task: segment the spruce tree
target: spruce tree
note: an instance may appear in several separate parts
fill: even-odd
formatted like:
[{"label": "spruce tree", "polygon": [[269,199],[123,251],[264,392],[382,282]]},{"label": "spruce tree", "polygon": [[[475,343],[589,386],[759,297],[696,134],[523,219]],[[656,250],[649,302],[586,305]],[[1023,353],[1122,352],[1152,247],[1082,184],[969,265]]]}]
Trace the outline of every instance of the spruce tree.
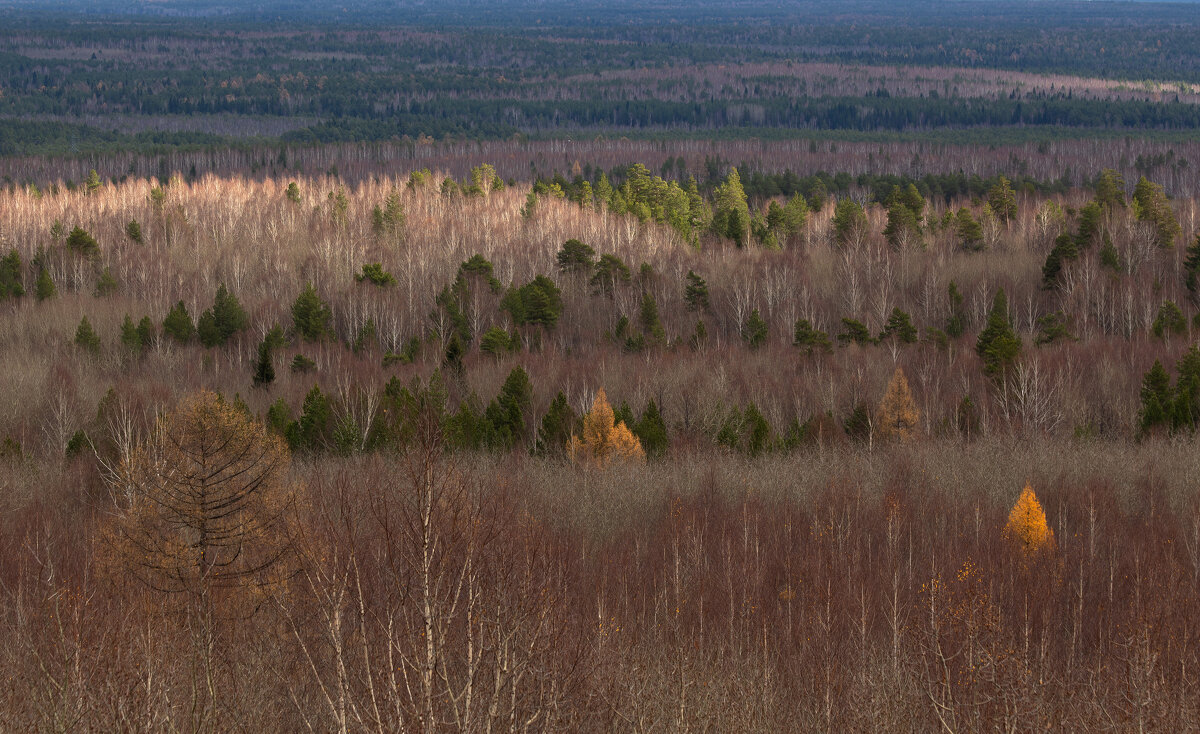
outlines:
[{"label": "spruce tree", "polygon": [[1007,300],[1003,289],[998,289],[985,328],[979,335],[976,346],[976,351],[984,363],[984,372],[994,378],[1001,377],[1015,362],[1020,354],[1022,346],[1021,339],[1012,328],[1008,315]]},{"label": "spruce tree", "polygon": [[74,340],[75,345],[91,353],[99,353],[101,345],[100,339],[94,330],[88,318],[84,316],[79,324],[75,333]]},{"label": "spruce tree", "polygon": [[325,301],[319,296],[311,283],[306,283],[305,287],[294,303],[291,310],[296,331],[305,339],[311,341],[317,341],[331,332],[330,324],[332,317],[331,309]]},{"label": "spruce tree", "polygon": [[21,258],[17,250],[13,249],[9,254],[0,259],[0,300],[12,297],[22,297],[25,293],[22,275],[23,270]]},{"label": "spruce tree", "polygon": [[39,268],[38,275],[35,284],[35,295],[40,302],[52,298],[56,295],[57,291],[55,284],[48,271],[44,266]]},{"label": "spruce tree", "polygon": [[741,332],[742,338],[751,349],[758,349],[766,343],[769,333],[769,328],[767,323],[762,317],[758,309],[753,309],[743,325]]},{"label": "spruce tree", "polygon": [[272,383],[275,378],[275,372],[272,351],[270,344],[265,340],[259,345],[258,352],[258,356],[253,377],[253,385],[256,387],[263,387]]},{"label": "spruce tree", "polygon": [[638,438],[648,458],[659,458],[665,455],[669,445],[666,427],[655,401],[651,398],[633,430]]},{"label": "spruce tree", "polygon": [[576,417],[569,405],[563,393],[559,391],[551,403],[547,413],[542,419],[538,432],[536,447],[537,453],[545,455],[559,455],[565,452],[567,446],[575,429]]}]

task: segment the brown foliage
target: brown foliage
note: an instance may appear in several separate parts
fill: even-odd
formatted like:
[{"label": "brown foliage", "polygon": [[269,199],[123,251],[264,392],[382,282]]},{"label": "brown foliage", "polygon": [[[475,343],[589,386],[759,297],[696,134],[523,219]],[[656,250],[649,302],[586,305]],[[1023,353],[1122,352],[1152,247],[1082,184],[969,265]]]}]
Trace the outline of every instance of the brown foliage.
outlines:
[{"label": "brown foliage", "polygon": [[280,562],[290,551],[289,526],[294,494],[288,479],[289,453],[282,440],[242,411],[207,391],[186,398],[173,412],[160,419],[152,437],[138,447],[121,471],[126,496],[111,541],[126,570],[160,591],[205,594],[215,588],[268,585],[280,579]]},{"label": "brown foliage", "polygon": [[901,440],[906,440],[911,437],[919,419],[920,414],[914,401],[902,368],[897,367],[890,381],[886,392],[876,411],[876,435],[883,440],[894,438]]},{"label": "brown foliage", "polygon": [[582,436],[573,436],[567,447],[568,454],[575,463],[590,464],[603,468],[611,461],[644,461],[645,455],[638,439],[623,422],[615,422],[614,413],[602,387],[597,394],[590,411],[584,416]]}]

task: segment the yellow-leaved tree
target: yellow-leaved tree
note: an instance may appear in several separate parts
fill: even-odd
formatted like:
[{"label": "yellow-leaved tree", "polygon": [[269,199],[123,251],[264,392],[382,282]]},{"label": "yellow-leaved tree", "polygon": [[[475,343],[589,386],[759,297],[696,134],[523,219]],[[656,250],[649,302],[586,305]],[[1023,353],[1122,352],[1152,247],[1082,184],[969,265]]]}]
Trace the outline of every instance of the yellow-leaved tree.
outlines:
[{"label": "yellow-leaved tree", "polygon": [[1055,546],[1054,532],[1048,525],[1046,516],[1030,485],[1027,484],[1010,513],[1004,532],[1005,536],[1019,543],[1022,550],[1029,554],[1043,550],[1052,551]]},{"label": "yellow-leaved tree", "polygon": [[884,396],[876,411],[876,434],[882,441],[893,438],[905,440],[911,437],[921,415],[913,398],[906,378],[901,368],[897,366]]},{"label": "yellow-leaved tree", "polygon": [[603,467],[612,460],[644,460],[645,455],[638,439],[624,423],[615,421],[614,412],[602,387],[598,392],[590,410],[583,418],[582,436],[573,436],[567,446],[568,454],[573,462],[593,464]]}]

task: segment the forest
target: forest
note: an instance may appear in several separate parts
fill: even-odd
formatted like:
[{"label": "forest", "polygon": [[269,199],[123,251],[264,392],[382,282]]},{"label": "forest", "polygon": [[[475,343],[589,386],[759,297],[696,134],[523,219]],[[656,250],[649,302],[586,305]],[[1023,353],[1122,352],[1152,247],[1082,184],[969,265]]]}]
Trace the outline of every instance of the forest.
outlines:
[{"label": "forest", "polygon": [[1024,3],[885,3],[855,0],[831,14],[823,3],[739,4],[735,12],[711,2],[644,9],[632,3],[581,4],[554,8],[538,3],[400,5],[365,2],[330,16],[310,4],[277,4],[239,12],[207,3],[71,4],[33,8],[7,0],[6,27],[0,31],[0,155],[68,154],[137,149],[144,152],[280,142],[306,144],[422,138],[488,140],[618,135],[637,137],[809,137],[822,134],[919,134],[936,140],[951,131],[987,144],[997,130],[1029,138],[1084,137],[1143,130],[1185,136],[1197,126],[1200,7],[1191,4],[1115,3]]},{"label": "forest", "polygon": [[0,201],[0,731],[624,731],[1194,731],[1200,728],[1200,233],[1196,5],[1156,3],[882,3],[576,3],[264,3],[247,10],[201,0],[33,4],[0,0]]}]

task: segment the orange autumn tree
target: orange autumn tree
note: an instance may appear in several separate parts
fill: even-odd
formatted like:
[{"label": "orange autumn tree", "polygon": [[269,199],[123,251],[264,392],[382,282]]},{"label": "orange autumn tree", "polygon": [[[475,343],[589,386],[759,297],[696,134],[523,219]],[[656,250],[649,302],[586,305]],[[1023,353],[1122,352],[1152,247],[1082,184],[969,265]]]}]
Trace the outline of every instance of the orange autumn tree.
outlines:
[{"label": "orange autumn tree", "polygon": [[1010,513],[1004,532],[1004,536],[1020,543],[1021,549],[1027,554],[1043,550],[1052,551],[1055,546],[1053,530],[1048,526],[1046,515],[1028,482]]},{"label": "orange autumn tree", "polygon": [[215,588],[258,587],[280,580],[279,568],[291,549],[290,516],[294,501],[294,489],[288,479],[290,455],[283,441],[242,410],[207,390],[185,398],[173,412],[161,417],[151,438],[139,446],[121,469],[130,493],[109,540],[127,572],[159,591],[189,593],[206,600]]},{"label": "orange autumn tree", "polygon": [[614,412],[602,387],[598,392],[590,410],[583,418],[583,427],[581,436],[572,436],[567,447],[568,454],[573,462],[593,464],[602,467],[614,459],[621,460],[644,460],[645,455],[638,439],[624,423],[615,421]]},{"label": "orange autumn tree", "polygon": [[920,413],[913,398],[906,378],[901,368],[897,366],[884,396],[876,411],[876,435],[882,440],[893,438],[905,440],[911,437],[920,417]]}]

